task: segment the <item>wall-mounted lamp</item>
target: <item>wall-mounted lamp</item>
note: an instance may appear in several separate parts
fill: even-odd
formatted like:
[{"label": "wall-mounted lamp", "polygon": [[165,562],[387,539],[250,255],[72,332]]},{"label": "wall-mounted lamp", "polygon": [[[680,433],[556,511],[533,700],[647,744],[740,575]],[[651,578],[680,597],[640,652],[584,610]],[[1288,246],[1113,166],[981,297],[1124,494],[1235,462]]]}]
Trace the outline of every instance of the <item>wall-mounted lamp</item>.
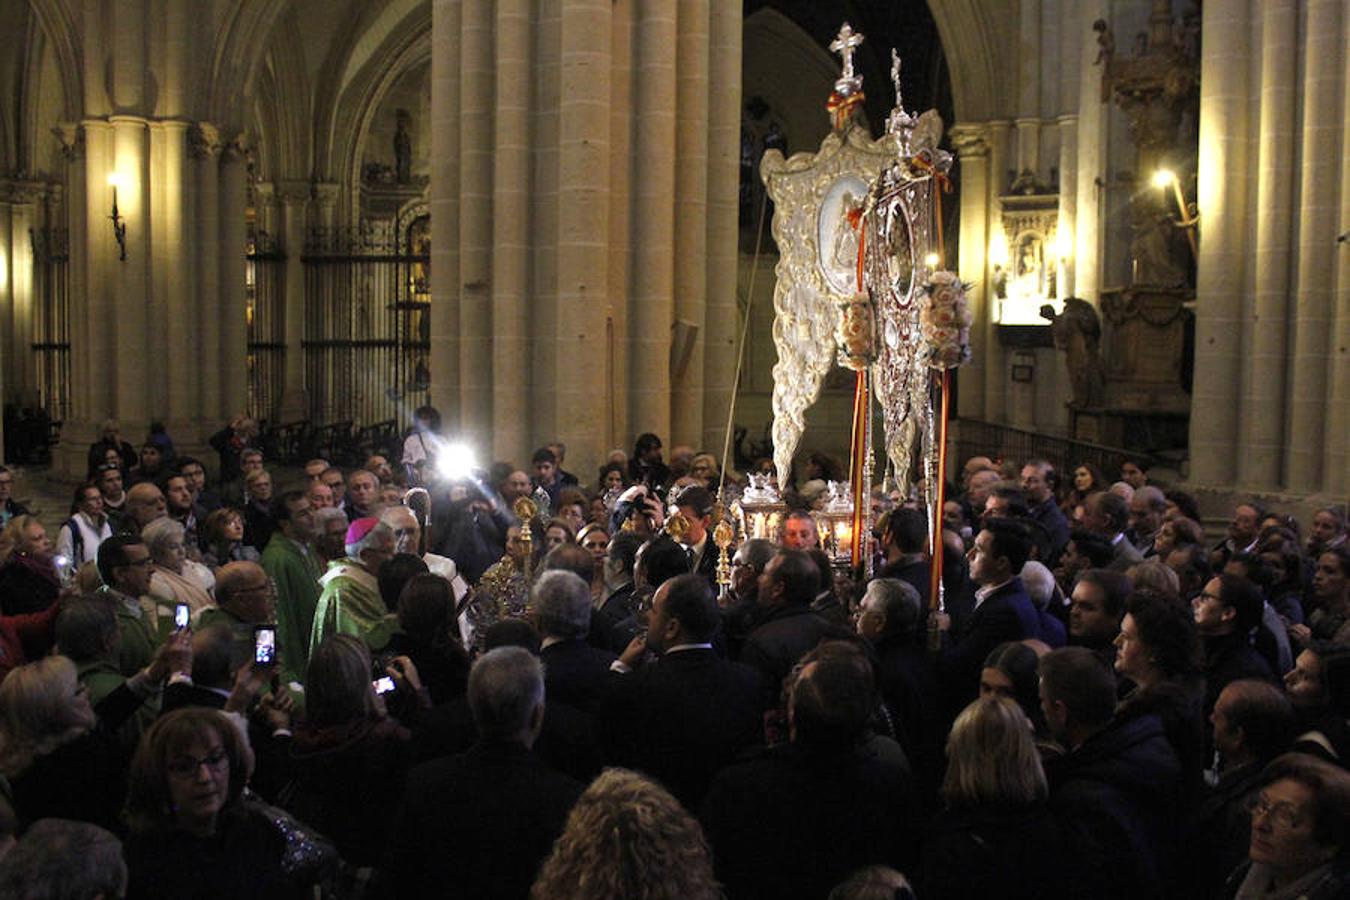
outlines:
[{"label": "wall-mounted lamp", "polygon": [[1198,221],[1198,215],[1193,218],[1188,215],[1188,210],[1178,177],[1171,169],[1159,168],[1153,175],[1152,182],[1155,187],[1165,191],[1170,184],[1178,209],[1179,218],[1175,225],[1185,231],[1194,258],[1198,259],[1198,250],[1195,232]]},{"label": "wall-mounted lamp", "polygon": [[940,256],[935,252],[930,252],[925,257],[924,261],[926,266],[931,270],[936,270],[941,262]]},{"label": "wall-mounted lamp", "polygon": [[126,261],[126,221],[119,215],[118,202],[118,188],[120,181],[120,176],[114,171],[108,175],[107,181],[112,190],[112,205],[110,219],[112,223],[114,236],[120,250],[119,257],[121,261]]}]

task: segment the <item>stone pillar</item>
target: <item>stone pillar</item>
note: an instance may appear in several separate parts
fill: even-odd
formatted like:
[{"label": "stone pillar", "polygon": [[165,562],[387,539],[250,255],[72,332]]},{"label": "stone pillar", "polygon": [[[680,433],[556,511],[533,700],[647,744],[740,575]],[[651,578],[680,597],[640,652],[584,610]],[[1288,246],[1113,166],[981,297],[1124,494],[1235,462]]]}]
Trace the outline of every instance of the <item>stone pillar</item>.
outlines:
[{"label": "stone pillar", "polygon": [[703,385],[706,333],[707,276],[707,210],[709,137],[708,132],[709,0],[683,0],[678,9],[677,66],[676,186],[675,277],[675,315],[680,343],[672,360],[672,417],[670,441],[698,446],[704,431]]},{"label": "stone pillar", "polygon": [[111,120],[115,159],[114,168],[121,183],[117,195],[120,215],[126,220],[126,260],[119,259],[112,268],[115,313],[114,324],[117,346],[117,360],[115,380],[118,414],[125,435],[139,435],[144,431],[150,417],[158,412],[149,406],[150,366],[145,363],[152,359],[151,321],[146,304],[152,229],[146,121],[133,116],[112,116]]},{"label": "stone pillar", "polygon": [[201,410],[195,407],[192,387],[201,358],[192,354],[190,331],[195,300],[190,289],[189,267],[193,259],[188,253],[185,238],[188,220],[185,214],[185,201],[190,193],[186,154],[187,123],[180,121],[159,121],[151,124],[152,196],[156,222],[155,263],[152,282],[157,307],[163,310],[159,332],[164,335],[163,376],[160,380],[163,407],[158,413],[165,416],[169,432],[181,440],[202,429]]},{"label": "stone pillar", "polygon": [[1100,298],[1102,239],[1101,218],[1107,173],[1106,158],[1106,125],[1110,104],[1102,100],[1103,64],[1094,64],[1098,51],[1096,43],[1085,38],[1092,33],[1089,26],[1098,18],[1109,18],[1109,5],[1105,0],[1077,3],[1077,34],[1082,35],[1077,102],[1078,116],[1075,138],[1077,146],[1076,185],[1062,180],[1063,191],[1075,191],[1074,290],[1076,295],[1096,305]]},{"label": "stone pillar", "polygon": [[[1324,492],[1330,496],[1343,498],[1350,494],[1350,456],[1347,452],[1345,435],[1350,434],[1350,245],[1340,244],[1337,254],[1334,324],[1332,335],[1333,354],[1329,364],[1329,379],[1330,393],[1324,438]],[[1338,235],[1350,232],[1350,190],[1345,186],[1350,179],[1350,54],[1342,53],[1344,68],[1342,80],[1343,109],[1340,117],[1343,179],[1340,194],[1340,217],[1336,230]],[[1350,35],[1350,16],[1343,24],[1346,33]]]},{"label": "stone pillar", "polygon": [[[1018,7],[1020,13],[1017,81],[1018,99],[1016,124],[1017,140],[1017,155],[1014,167],[1018,175],[1027,172],[1038,174],[1040,169],[1040,68],[1042,60],[1041,12],[1042,0],[1021,0]],[[995,169],[993,175],[1000,190],[1003,177],[1001,170]]]},{"label": "stone pillar", "polygon": [[674,309],[673,224],[674,220],[676,135],[675,130],[677,17],[675,0],[638,0],[635,42],[636,88],[634,105],[636,121],[635,168],[640,175],[636,188],[635,219],[631,227],[634,243],[634,284],[630,333],[630,428],[634,434],[651,431],[669,441],[671,417],[670,374],[671,329]]},{"label": "stone pillar", "polygon": [[531,452],[529,428],[532,419],[528,376],[531,363],[528,341],[529,327],[527,296],[529,277],[530,96],[530,3],[526,0],[499,0],[495,18],[495,72],[496,82],[492,195],[491,304],[492,342],[491,365],[491,451],[495,459],[523,460]]},{"label": "stone pillar", "polygon": [[974,318],[971,337],[973,360],[958,371],[958,416],[983,420],[986,415],[986,368],[992,364],[989,351],[992,342],[996,342],[992,321],[992,295],[984,288],[988,241],[989,144],[985,125],[957,125],[950,130],[950,141],[959,159],[961,180],[960,201],[959,273],[963,280],[974,284],[969,297]]},{"label": "stone pillar", "polygon": [[[987,249],[995,230],[1002,230],[1002,195],[1009,190],[1008,171],[1012,166],[1013,123],[1004,120],[989,123],[986,134],[989,150],[985,190],[986,222],[984,230],[982,271],[975,283],[979,286],[990,285],[992,281]],[[985,365],[984,420],[1010,422],[1012,412],[1019,400],[1010,396],[1009,388],[1012,384],[1007,357],[997,331],[998,302],[989,291],[985,291],[987,315],[980,327]]]},{"label": "stone pillar", "polygon": [[307,418],[308,408],[304,380],[304,352],[302,344],[305,334],[305,276],[302,256],[304,251],[306,228],[306,209],[310,194],[309,183],[302,181],[284,181],[278,184],[277,194],[281,204],[280,246],[285,254],[283,321],[286,349],[282,392],[279,417],[282,422],[295,422]]},{"label": "stone pillar", "polygon": [[1296,0],[1270,0],[1261,6],[1260,101],[1256,208],[1262,212],[1255,219],[1254,307],[1249,329],[1251,348],[1244,355],[1238,482],[1244,486],[1267,489],[1281,483],[1285,425],[1286,365],[1291,242],[1294,198],[1294,170],[1290,165],[1290,154],[1297,141],[1295,124],[1296,106],[1298,10]]},{"label": "stone pillar", "polygon": [[245,274],[247,234],[244,148],[239,137],[225,145],[219,168],[220,187],[219,264],[221,318],[219,322],[221,387],[218,409],[221,422],[229,421],[233,416],[246,410],[248,381],[247,366],[247,337]]},{"label": "stone pillar", "polygon": [[1241,346],[1243,277],[1250,248],[1245,239],[1251,173],[1250,135],[1245,124],[1249,115],[1250,28],[1246,7],[1220,6],[1205,10],[1202,39],[1198,204],[1203,225],[1197,273],[1197,308],[1195,370],[1190,427],[1191,480],[1204,484],[1229,486],[1236,477],[1237,416],[1242,360]]},{"label": "stone pillar", "polygon": [[464,438],[477,446],[488,446],[491,426],[492,330],[491,307],[492,186],[493,182],[492,133],[494,74],[491,57],[493,21],[491,0],[463,0],[460,59],[461,77],[459,134],[461,157],[460,208],[460,282],[454,286],[460,297],[460,373],[461,431]]},{"label": "stone pillar", "polygon": [[741,325],[738,313],[736,288],[738,249],[739,149],[742,11],[737,4],[714,3],[711,10],[709,52],[708,199],[708,223],[707,304],[704,334],[704,420],[702,446],[721,457],[725,442],[728,414],[736,384],[736,354]]},{"label": "stone pillar", "polygon": [[[118,265],[116,247],[108,220],[111,204],[111,191],[106,182],[114,161],[112,150],[112,128],[105,120],[86,120],[83,124],[84,142],[85,208],[81,211],[72,210],[78,216],[82,212],[85,224],[81,253],[72,248],[72,256],[84,260],[85,292],[72,295],[72,317],[89,321],[90,351],[90,371],[88,384],[89,422],[96,423],[119,414],[115,398],[115,370],[119,356],[114,329],[116,296],[111,283],[113,266]],[[95,439],[92,434],[85,439],[90,443]],[[84,460],[80,459],[79,469],[84,469]]]},{"label": "stone pillar", "polygon": [[553,369],[547,376],[556,383],[555,433],[569,436],[569,456],[575,460],[597,461],[603,454],[604,423],[597,407],[596,366],[582,364],[603,347],[608,299],[608,206],[610,74],[607,37],[610,27],[610,0],[571,0],[563,5],[561,28],[561,85],[558,145],[559,171],[556,332]]},{"label": "stone pillar", "polygon": [[196,327],[201,338],[198,358],[208,362],[200,368],[200,380],[197,386],[197,408],[203,418],[215,420],[211,424],[218,428],[223,424],[221,404],[221,371],[209,362],[220,360],[219,349],[221,343],[219,333],[223,319],[220,291],[220,183],[219,158],[222,147],[218,130],[208,122],[197,122],[189,129],[188,140],[196,189],[195,242],[197,253],[197,271],[195,281],[197,318]]},{"label": "stone pillar", "polygon": [[[1293,292],[1296,297],[1293,379],[1289,405],[1291,442],[1289,446],[1287,484],[1290,489],[1302,493],[1316,492],[1322,485],[1329,370],[1333,360],[1328,332],[1333,323],[1335,269],[1339,246],[1332,240],[1337,231],[1343,159],[1339,151],[1341,127],[1335,126],[1344,109],[1339,102],[1344,85],[1345,32],[1343,28],[1344,0],[1307,0],[1306,49],[1302,86],[1303,116],[1299,224],[1296,278]],[[1344,432],[1331,438],[1342,445],[1347,437]]]},{"label": "stone pillar", "polygon": [[460,419],[460,338],[459,195],[460,185],[459,122],[461,113],[459,56],[462,0],[433,0],[432,14],[430,208],[432,235],[432,299],[430,333],[431,402],[438,406],[448,428],[456,426]]},{"label": "stone pillar", "polygon": [[86,275],[88,236],[87,199],[83,133],[79,125],[64,123],[55,130],[65,163],[69,261],[68,268],[68,284],[71,354],[71,410],[63,426],[61,443],[54,452],[54,470],[67,474],[82,475],[86,464],[85,451],[93,439],[87,439],[93,430],[91,419],[95,412],[91,397],[95,376],[91,361],[97,343]]}]

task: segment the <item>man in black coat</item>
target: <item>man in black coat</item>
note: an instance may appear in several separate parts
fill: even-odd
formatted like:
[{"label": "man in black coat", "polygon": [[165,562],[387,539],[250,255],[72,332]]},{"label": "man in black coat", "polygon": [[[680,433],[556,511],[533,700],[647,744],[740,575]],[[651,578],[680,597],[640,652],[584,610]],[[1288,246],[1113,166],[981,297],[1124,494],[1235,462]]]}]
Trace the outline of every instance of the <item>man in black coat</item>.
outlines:
[{"label": "man in black coat", "polygon": [[615,654],[591,645],[587,640],[590,628],[592,609],[590,588],[586,581],[571,571],[556,569],[541,573],[531,591],[531,601],[536,613],[542,640],[540,657],[545,667],[548,697],[593,714],[597,709]]},{"label": "man in black coat", "polygon": [[1264,606],[1264,599],[1259,589],[1247,579],[1234,575],[1225,574],[1209,580],[1201,592],[1192,602],[1196,625],[1201,637],[1204,654],[1203,666],[1206,682],[1204,709],[1206,717],[1211,713],[1220,692],[1230,683],[1239,679],[1252,678],[1275,683],[1269,664],[1251,643],[1250,634],[1261,622]]},{"label": "man in black coat", "polygon": [[1171,849],[1179,835],[1178,813],[1181,795],[1181,766],[1156,715],[1148,714],[1124,720],[1112,720],[1117,695],[1114,675],[1096,654],[1084,647],[1065,647],[1047,654],[1040,662],[1041,705],[1052,734],[1069,752],[1044,764],[1050,789],[1050,805],[1066,841],[1072,898],[1131,898],[1164,896],[1173,876]]},{"label": "man in black coat", "polygon": [[[686,574],[667,581],[655,592],[646,639],[636,638],[618,668],[632,671],[614,675],[599,721],[610,763],[641,770],[662,782],[687,809],[696,810],[717,770],[733,762],[741,751],[762,741],[762,682],[758,673],[746,666],[719,659],[711,644],[719,624],[719,612],[710,587],[700,575]],[[657,655],[649,662],[644,647]]]},{"label": "man in black coat", "polygon": [[904,581],[915,588],[921,604],[926,608],[931,588],[930,565],[925,555],[928,542],[928,527],[925,515],[918,510],[901,507],[888,514],[882,533],[881,544],[886,556],[886,563],[877,577]]},{"label": "man in black coat", "polygon": [[525,900],[542,862],[563,829],[568,812],[584,788],[581,784],[548,768],[530,751],[543,723],[545,688],[540,662],[522,647],[503,647],[488,652],[473,665],[468,686],[469,700],[480,739],[467,753],[418,765],[409,775],[402,808],[396,820],[388,863],[389,895],[408,898],[459,896],[499,900]]},{"label": "man in black coat", "polygon": [[[1041,637],[1038,614],[1017,575],[1030,555],[1030,540],[1025,528],[1015,521],[995,518],[988,520],[977,536],[971,555],[971,578],[978,586],[975,609],[959,634],[944,647],[939,658],[939,671],[952,711],[961,709],[977,696],[980,672],[989,653],[1001,643]],[[939,631],[949,632],[951,619],[944,613],[934,613]]]},{"label": "man in black coat", "polygon": [[871,668],[864,653],[832,653],[807,663],[790,689],[789,712],[792,741],[753,760],[726,768],[714,779],[700,815],[715,860],[716,872],[730,899],[799,897],[824,898],[845,876],[867,865],[880,864],[905,869],[912,860],[915,811],[905,764],[879,754],[874,743],[865,742],[867,722],[875,704]]},{"label": "man in black coat", "polygon": [[781,549],[769,562],[758,580],[756,603],[764,611],[741,650],[740,661],[761,672],[775,698],[784,679],[802,655],[815,647],[830,627],[827,621],[812,611],[810,606],[817,593],[820,575],[816,564],[805,551]]},{"label": "man in black coat", "polygon": [[710,586],[715,584],[717,565],[720,551],[712,539],[711,530],[714,497],[708,489],[700,486],[691,486],[679,493],[677,508],[688,523],[688,530],[684,542],[690,561],[690,571],[703,577]]}]

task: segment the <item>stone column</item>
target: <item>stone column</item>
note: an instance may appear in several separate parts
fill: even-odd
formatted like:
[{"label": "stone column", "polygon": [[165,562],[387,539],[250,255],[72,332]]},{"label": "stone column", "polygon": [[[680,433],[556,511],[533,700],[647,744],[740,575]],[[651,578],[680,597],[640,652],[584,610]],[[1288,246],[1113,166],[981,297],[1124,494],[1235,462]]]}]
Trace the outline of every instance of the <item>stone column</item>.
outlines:
[{"label": "stone column", "polygon": [[[1018,175],[1024,172],[1040,173],[1040,70],[1042,53],[1041,16],[1042,0],[1021,0],[1018,7],[1020,12],[1017,80],[1018,98],[1016,125],[1017,141],[1017,154],[1015,168]],[[1002,171],[995,169],[993,175],[1001,190]]]},{"label": "stone column", "polygon": [[146,304],[152,229],[146,121],[135,116],[112,116],[109,120],[112,126],[116,173],[121,182],[118,192],[119,213],[126,221],[126,260],[117,260],[111,271],[113,278],[114,332],[116,336],[118,360],[115,379],[118,413],[124,433],[137,436],[144,430],[150,417],[158,412],[149,405],[150,370],[155,348],[151,340],[151,318]]},{"label": "stone column", "polygon": [[[1010,422],[1020,400],[1010,395],[1011,380],[1008,360],[997,331],[998,302],[989,291],[985,291],[987,315],[980,329],[985,366],[984,370],[985,388],[985,420]],[[987,249],[995,230],[1002,230],[1002,212],[1001,197],[1010,187],[1007,177],[1011,165],[1013,134],[1013,124],[1005,120],[989,122],[986,133],[989,150],[985,199],[987,219],[983,239],[984,254],[981,275],[976,283],[981,286],[993,283]]]},{"label": "stone column", "polygon": [[461,113],[459,56],[462,0],[433,0],[432,16],[431,107],[430,213],[432,226],[432,298],[430,336],[431,402],[438,406],[448,428],[460,422],[460,336],[459,197],[460,183],[459,122]]},{"label": "stone column", "polygon": [[[87,120],[83,123],[84,143],[84,210],[72,209],[73,215],[83,219],[87,227],[82,229],[83,245],[79,253],[72,246],[72,256],[84,260],[85,292],[72,295],[72,316],[89,321],[90,351],[90,371],[88,383],[88,422],[94,423],[119,414],[115,398],[115,372],[119,357],[115,332],[115,293],[112,289],[112,267],[119,264],[108,217],[111,206],[111,190],[106,183],[113,164],[112,128],[105,120]],[[91,435],[86,438],[91,444],[95,437]]]},{"label": "stone column", "polygon": [[676,0],[638,0],[635,25],[636,111],[635,169],[640,175],[635,189],[634,254],[634,284],[630,333],[630,430],[635,434],[650,431],[669,441],[671,417],[670,368],[671,329],[674,307],[673,229],[675,189],[675,147],[677,8]]},{"label": "stone column", "polygon": [[492,342],[491,365],[491,451],[495,459],[523,460],[531,450],[529,428],[532,419],[528,376],[531,363],[528,341],[529,228],[530,144],[530,3],[526,0],[499,0],[495,17],[495,75],[496,81],[492,197],[491,304]]},{"label": "stone column", "polygon": [[709,0],[685,0],[679,4],[677,46],[676,208],[675,255],[675,315],[683,346],[676,347],[677,357],[672,360],[672,404],[671,443],[690,443],[697,447],[702,437],[704,409],[703,385],[706,333],[707,274],[708,132]]},{"label": "stone column", "polygon": [[285,255],[283,321],[286,348],[280,414],[281,422],[296,422],[308,417],[308,408],[304,380],[304,352],[302,344],[305,336],[305,274],[302,260],[306,230],[306,209],[310,194],[309,183],[297,180],[279,182],[277,195],[281,203],[281,220],[280,245]]},{"label": "stone column", "polygon": [[[1335,296],[1335,322],[1332,334],[1333,353],[1329,365],[1330,394],[1324,438],[1324,492],[1331,497],[1346,497],[1350,492],[1350,456],[1347,452],[1345,435],[1350,434],[1350,246],[1341,243],[1338,250]],[[1340,194],[1340,216],[1336,231],[1338,235],[1350,232],[1350,190],[1345,186],[1350,177],[1350,54],[1342,54],[1344,65],[1342,80],[1343,109],[1340,117],[1343,179]],[[1350,15],[1343,24],[1346,34],[1350,36]]]},{"label": "stone column", "polygon": [[956,125],[950,132],[951,143],[959,159],[961,184],[960,202],[959,273],[964,280],[975,284],[969,296],[975,321],[972,327],[972,362],[959,370],[958,416],[982,419],[986,417],[986,368],[990,366],[990,342],[996,340],[992,323],[992,297],[984,287],[988,241],[989,144],[985,125]]},{"label": "stone column", "polygon": [[1245,239],[1250,183],[1250,135],[1245,124],[1249,114],[1250,27],[1246,7],[1220,6],[1205,10],[1202,40],[1198,202],[1203,227],[1197,273],[1197,309],[1195,369],[1189,443],[1192,481],[1212,485],[1232,485],[1236,475],[1237,415],[1242,362],[1241,348],[1243,279],[1249,248]]},{"label": "stone column", "polygon": [[1290,166],[1291,152],[1297,141],[1295,124],[1296,104],[1298,11],[1296,0],[1269,0],[1261,6],[1260,101],[1256,208],[1262,212],[1255,219],[1254,311],[1250,319],[1251,349],[1245,353],[1238,472],[1240,485],[1266,490],[1281,483],[1286,411],[1285,407],[1289,286],[1294,194],[1294,168]]},{"label": "stone column", "polygon": [[494,75],[492,64],[492,5],[490,0],[463,0],[460,58],[461,77],[459,134],[461,157],[459,226],[460,236],[460,282],[454,287],[460,298],[460,374],[461,430],[465,439],[478,446],[488,446],[491,426],[492,328],[490,297],[491,277],[493,153],[492,134]]},{"label": "stone column", "polygon": [[709,126],[708,223],[707,304],[704,347],[704,422],[702,446],[717,455],[720,463],[735,382],[737,343],[740,331],[736,289],[738,247],[739,149],[742,12],[738,4],[714,3],[711,11],[709,53]]},{"label": "stone column", "polygon": [[1082,36],[1077,100],[1078,118],[1075,137],[1077,148],[1076,185],[1063,180],[1063,191],[1075,191],[1074,290],[1076,295],[1096,305],[1100,298],[1101,280],[1101,215],[1107,174],[1106,159],[1106,126],[1110,105],[1102,100],[1103,64],[1094,64],[1098,54],[1097,44],[1085,38],[1092,33],[1089,26],[1098,18],[1109,18],[1109,4],[1103,0],[1092,0],[1078,4],[1076,33]]},{"label": "stone column", "polygon": [[605,426],[597,406],[596,374],[601,368],[593,364],[597,350],[604,346],[608,285],[608,209],[610,69],[607,38],[610,28],[610,0],[571,0],[563,5],[561,28],[561,85],[558,144],[559,180],[556,288],[557,294],[554,369],[547,375],[556,384],[555,433],[569,436],[569,456],[576,460],[596,461],[602,457]]},{"label": "stone column", "polygon": [[201,428],[201,409],[194,407],[193,386],[200,368],[200,357],[193,355],[190,335],[195,298],[190,289],[189,268],[193,261],[185,241],[188,220],[185,214],[185,201],[190,193],[187,171],[186,148],[187,123],[180,121],[160,121],[151,124],[152,198],[157,226],[153,288],[157,308],[162,309],[161,328],[155,330],[164,336],[163,376],[161,380],[163,409],[169,431],[181,440]]},{"label": "stone column", "polygon": [[248,385],[246,336],[247,332],[245,277],[247,235],[246,216],[245,152],[241,137],[237,137],[225,146],[220,165],[220,184],[219,267],[221,312],[220,327],[221,392],[218,409],[222,422],[246,410]]},{"label": "stone column", "polygon": [[197,270],[195,280],[197,319],[195,327],[201,338],[197,357],[205,362],[200,369],[201,378],[197,388],[197,408],[202,418],[215,420],[207,428],[223,426],[221,406],[221,373],[218,365],[209,364],[220,360],[219,348],[221,343],[219,333],[223,319],[220,285],[220,177],[218,160],[221,152],[220,135],[213,124],[198,121],[191,126],[188,133],[189,149],[196,189],[195,228],[195,244],[197,252]]},{"label": "stone column", "polygon": [[22,360],[31,359],[31,352],[19,344],[19,318],[15,307],[12,272],[14,267],[15,250],[12,239],[11,220],[11,186],[7,183],[0,183],[0,329],[4,330],[0,338],[0,399],[7,401],[11,398],[8,392],[15,389],[18,368]]},{"label": "stone column", "polygon": [[87,265],[88,227],[83,133],[77,124],[64,123],[55,130],[64,160],[68,230],[68,284],[71,354],[71,410],[62,429],[62,439],[54,454],[54,471],[77,477],[82,474],[86,463],[85,454],[93,428],[90,421],[94,409],[91,398],[95,376],[91,362],[96,341],[86,273]]},{"label": "stone column", "polygon": [[[1344,0],[1308,0],[1302,93],[1303,119],[1300,176],[1299,242],[1294,293],[1296,297],[1294,342],[1287,486],[1300,493],[1316,492],[1322,485],[1329,368],[1332,362],[1329,330],[1333,322],[1334,275],[1339,247],[1332,238],[1337,233],[1343,157],[1339,159],[1342,105],[1338,102],[1343,89],[1345,47]],[[1343,432],[1331,438],[1343,445],[1347,435]]]}]

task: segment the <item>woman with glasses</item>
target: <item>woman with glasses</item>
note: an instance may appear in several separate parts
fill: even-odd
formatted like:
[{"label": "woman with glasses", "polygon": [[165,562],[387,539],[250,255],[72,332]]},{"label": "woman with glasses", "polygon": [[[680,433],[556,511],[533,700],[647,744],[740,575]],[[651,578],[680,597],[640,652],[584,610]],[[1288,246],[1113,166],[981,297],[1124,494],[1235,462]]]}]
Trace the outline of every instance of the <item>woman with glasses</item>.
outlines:
[{"label": "woman with glasses", "polygon": [[1350,895],[1350,772],[1311,756],[1293,753],[1276,758],[1263,772],[1261,788],[1252,795],[1248,805],[1251,818],[1250,858],[1232,873],[1223,896],[1228,898],[1278,900],[1340,898]]},{"label": "woman with glasses", "polygon": [[191,670],[191,642],[188,633],[179,633],[160,646],[151,664],[92,706],[85,687],[78,681],[76,665],[66,656],[50,656],[12,670],[0,685],[0,775],[8,779],[21,827],[46,816],[87,821],[121,834],[120,812],[125,792],[127,759],[115,733],[139,708],[145,700],[157,693],[171,673]]},{"label": "woman with glasses", "polygon": [[245,787],[253,767],[253,755],[246,741],[222,712],[196,707],[174,711],[157,720],[142,740],[132,763],[126,813],[131,832],[124,849],[129,871],[128,898],[248,898],[252,900],[314,896],[311,880],[287,869],[287,839],[271,818],[244,800]]}]

